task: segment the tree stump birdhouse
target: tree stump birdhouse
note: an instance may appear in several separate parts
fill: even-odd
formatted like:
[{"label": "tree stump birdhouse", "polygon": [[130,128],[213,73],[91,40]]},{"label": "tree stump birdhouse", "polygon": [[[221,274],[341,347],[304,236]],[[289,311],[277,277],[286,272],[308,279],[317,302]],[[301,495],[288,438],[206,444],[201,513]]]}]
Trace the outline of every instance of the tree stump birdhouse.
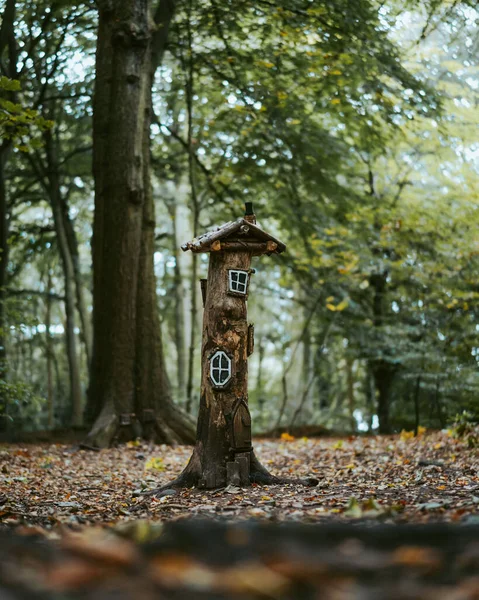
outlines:
[{"label": "tree stump birdhouse", "polygon": [[208,252],[210,256],[208,278],[201,282],[204,309],[201,363],[202,369],[200,403],[195,450],[183,475],[190,483],[206,488],[217,488],[227,484],[246,485],[267,473],[254,457],[251,434],[251,418],[248,406],[248,357],[254,350],[254,329],[247,319],[247,303],[250,280],[252,274],[251,261],[253,256],[278,254],[285,250],[285,244],[266,232],[256,224],[252,203],[246,203],[245,216],[233,222],[229,222],[182,245],[182,251],[190,250],[196,253]]}]

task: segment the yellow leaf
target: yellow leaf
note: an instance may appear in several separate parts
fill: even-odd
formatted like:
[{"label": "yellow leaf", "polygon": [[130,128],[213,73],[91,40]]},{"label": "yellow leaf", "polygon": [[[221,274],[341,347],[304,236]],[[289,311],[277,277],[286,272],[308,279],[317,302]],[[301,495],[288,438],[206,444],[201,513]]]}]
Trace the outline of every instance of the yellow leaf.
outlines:
[{"label": "yellow leaf", "polygon": [[331,447],[334,449],[340,449],[342,448],[344,444],[343,440],[339,440]]},{"label": "yellow leaf", "polygon": [[331,102],[333,105],[337,105],[341,103],[341,100],[338,98],[333,98],[331,101]]},{"label": "yellow leaf", "polygon": [[335,69],[329,72],[331,73],[329,74],[334,75],[341,75],[342,73],[342,71],[338,69]]},{"label": "yellow leaf", "polygon": [[281,440],[286,441],[294,441],[295,439],[295,437],[286,432],[285,432],[281,434]]},{"label": "yellow leaf", "polygon": [[336,307],[336,311],[342,311],[346,309],[348,305],[349,304],[347,300],[343,299]]},{"label": "yellow leaf", "polygon": [[329,296],[326,300],[326,302],[332,302],[334,300],[334,296]]},{"label": "yellow leaf", "polygon": [[127,442],[127,446],[128,448],[132,448],[140,446],[140,441],[138,440],[133,440],[135,441],[131,441]]},{"label": "yellow leaf", "polygon": [[164,471],[165,467],[163,463],[163,459],[159,457],[152,457],[145,465],[145,470],[151,470]]},{"label": "yellow leaf", "polygon": [[326,308],[331,311],[334,312],[338,311],[339,312],[343,311],[348,306],[349,302],[345,299],[344,299],[336,306],[330,303],[326,303]]},{"label": "yellow leaf", "polygon": [[259,66],[262,66],[269,69],[270,68],[274,67],[274,63],[272,63],[268,61],[261,61],[263,60],[257,61],[257,63]]},{"label": "yellow leaf", "polygon": [[412,431],[408,431],[402,430],[400,434],[400,439],[403,440],[412,439],[414,436],[414,432]]}]

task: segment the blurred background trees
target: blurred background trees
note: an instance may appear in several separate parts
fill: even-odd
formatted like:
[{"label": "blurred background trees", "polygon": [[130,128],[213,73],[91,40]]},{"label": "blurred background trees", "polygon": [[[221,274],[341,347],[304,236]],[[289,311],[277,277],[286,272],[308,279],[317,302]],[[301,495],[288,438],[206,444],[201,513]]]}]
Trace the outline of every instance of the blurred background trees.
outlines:
[{"label": "blurred background trees", "polygon": [[[182,255],[179,245],[205,229],[241,215],[244,200],[254,200],[259,222],[289,244],[280,261],[257,263],[248,305],[256,332],[256,350],[250,360],[250,404],[257,431],[306,425],[356,432],[442,427],[460,410],[478,414],[479,181],[477,8],[471,2],[354,1],[261,0],[193,3],[176,1],[165,52],[152,82],[151,173],[156,216],[154,257],[157,299],[167,371],[176,403],[194,416],[198,405],[201,310],[199,278],[205,275],[207,257]],[[85,411],[92,351],[92,237],[94,202],[92,163],[93,94],[98,16],[93,2],[0,0],[0,136],[0,427],[4,430],[51,429],[91,424],[95,410]]]}]

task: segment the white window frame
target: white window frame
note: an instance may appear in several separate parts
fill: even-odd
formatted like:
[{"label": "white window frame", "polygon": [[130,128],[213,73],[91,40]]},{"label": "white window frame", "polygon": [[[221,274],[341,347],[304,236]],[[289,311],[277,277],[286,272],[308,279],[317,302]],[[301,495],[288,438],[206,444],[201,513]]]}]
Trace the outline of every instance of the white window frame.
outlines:
[{"label": "white window frame", "polygon": [[[210,378],[214,386],[220,388],[224,387],[228,384],[232,377],[232,360],[224,351],[218,350],[211,356],[210,361]],[[223,381],[221,381],[221,374],[226,371],[228,374],[227,378]],[[222,366],[222,359],[226,359],[227,363],[227,367]],[[214,374],[214,370],[218,372],[218,378],[217,380]],[[219,361],[217,366],[215,366],[215,358]]]},{"label": "white window frame", "polygon": [[[230,293],[235,294],[242,296],[246,296],[248,292],[249,278],[249,272],[245,270],[238,270],[230,269],[228,273],[228,289]],[[241,275],[245,275],[245,281],[240,283],[239,276]],[[238,281],[233,281],[233,274],[238,275]],[[233,284],[237,285],[237,289],[233,289]],[[242,289],[238,289],[238,286],[244,287],[244,292]]]}]

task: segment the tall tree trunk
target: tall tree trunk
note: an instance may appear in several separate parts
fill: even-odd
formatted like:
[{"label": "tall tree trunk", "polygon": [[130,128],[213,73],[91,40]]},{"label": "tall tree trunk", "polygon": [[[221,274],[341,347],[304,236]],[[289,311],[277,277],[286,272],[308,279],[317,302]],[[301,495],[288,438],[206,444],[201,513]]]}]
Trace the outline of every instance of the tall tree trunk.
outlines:
[{"label": "tall tree trunk", "polygon": [[256,395],[260,418],[260,424],[261,430],[263,430],[264,422],[264,406],[265,402],[264,393],[263,368],[265,345],[264,335],[260,334],[258,337],[257,345],[258,355],[258,368],[256,384]]},{"label": "tall tree trunk", "polygon": [[354,416],[355,405],[354,382],[354,376],[353,372],[354,360],[348,356],[346,359],[346,368],[347,390],[348,404],[349,416],[351,432],[354,433],[356,430],[356,420]]},{"label": "tall tree trunk", "polygon": [[[186,410],[189,414],[192,408],[193,400],[194,370],[196,343],[197,308],[197,300],[198,296],[197,289],[199,284],[198,280],[197,261],[197,255],[193,254],[192,258],[191,273],[190,298],[191,298],[190,315],[190,336],[188,354],[188,366]],[[197,233],[193,235],[196,237]]]},{"label": "tall tree trunk", "polygon": [[[7,375],[7,352],[6,348],[7,336],[6,301],[7,293],[6,289],[7,283],[7,270],[9,251],[8,241],[9,235],[9,213],[7,203],[7,195],[5,177],[5,166],[8,152],[5,141],[0,150],[0,381],[6,381]],[[2,388],[0,385],[0,406],[6,403],[6,397],[2,397]],[[0,416],[0,428],[3,420]]]},{"label": "tall tree trunk", "polygon": [[63,224],[73,265],[73,273],[75,292],[76,306],[80,321],[80,336],[83,342],[88,366],[90,366],[92,349],[92,337],[91,324],[86,307],[80,262],[80,258],[77,237],[74,226],[69,214],[68,204],[63,196],[61,199],[61,212]]},{"label": "tall tree trunk", "polygon": [[177,384],[180,404],[184,404],[186,393],[186,363],[185,340],[184,315],[185,308],[183,278],[180,261],[180,246],[178,236],[178,206],[175,199],[172,208],[172,214],[173,234],[172,239],[173,247],[173,251],[175,259],[174,278],[175,314],[174,333],[177,358]]},{"label": "tall tree trunk", "polygon": [[64,286],[66,329],[66,345],[69,370],[70,394],[71,411],[72,415],[71,420],[73,426],[81,426],[83,422],[83,407],[80,374],[80,370],[75,329],[75,304],[76,298],[74,261],[70,249],[66,232],[62,207],[61,185],[58,164],[58,158],[51,130],[49,130],[44,133],[45,146],[47,158],[47,175],[48,182],[47,186],[50,198],[56,233],[56,237],[64,275]]},{"label": "tall tree trunk", "polygon": [[420,389],[422,376],[421,374],[417,376],[416,381],[413,400],[414,402],[414,410],[415,418],[414,435],[417,437],[420,424],[420,402],[419,404],[420,396]]},{"label": "tall tree trunk", "polygon": [[[0,146],[0,382],[7,380],[7,352],[6,348],[7,338],[7,323],[5,306],[7,295],[6,287],[8,274],[7,269],[9,253],[8,241],[9,237],[9,211],[6,184],[6,164],[12,148],[12,140],[3,140]],[[14,80],[17,75],[17,58],[18,54],[14,27],[16,15],[16,0],[6,0],[1,18],[0,29],[0,65],[2,73]],[[2,388],[0,384],[0,404],[6,412],[7,396],[2,394]],[[17,95],[13,92],[6,92],[5,97],[15,103]],[[8,421],[0,416],[0,429]]]},{"label": "tall tree trunk", "polygon": [[53,379],[53,366],[52,362],[53,354],[53,348],[51,330],[51,312],[52,304],[51,291],[52,285],[51,268],[48,264],[47,285],[47,293],[46,302],[45,321],[46,351],[47,373],[47,399],[48,421],[48,429],[54,429],[54,402]]},{"label": "tall tree trunk", "polygon": [[[385,434],[391,432],[390,415],[390,404],[392,385],[397,368],[395,365],[389,362],[384,358],[381,358],[370,361],[371,370],[373,375],[378,398],[378,409],[377,413],[379,422],[379,432]],[[387,286],[387,272],[372,274],[370,278],[370,283],[374,291],[373,302],[373,326],[379,328],[383,326],[385,309],[384,305]]]},{"label": "tall tree trunk", "polygon": [[95,212],[93,238],[93,332],[94,338],[90,390],[92,400],[101,410],[87,439],[89,445],[105,447],[115,439],[122,441],[141,434],[161,442],[192,441],[194,437],[194,424],[172,404],[163,356],[157,305],[153,257],[154,247],[154,208],[150,184],[149,151],[152,76],[155,70],[152,60],[152,51],[158,55],[158,48],[152,41],[148,0],[100,0],[94,109],[93,167],[95,180]]},{"label": "tall tree trunk", "polygon": [[395,369],[391,364],[386,361],[379,360],[374,362],[372,366],[372,372],[374,379],[375,387],[377,391],[377,412],[379,423],[379,433],[383,434],[387,434],[391,432],[390,413],[390,406],[392,387],[395,374]]}]

